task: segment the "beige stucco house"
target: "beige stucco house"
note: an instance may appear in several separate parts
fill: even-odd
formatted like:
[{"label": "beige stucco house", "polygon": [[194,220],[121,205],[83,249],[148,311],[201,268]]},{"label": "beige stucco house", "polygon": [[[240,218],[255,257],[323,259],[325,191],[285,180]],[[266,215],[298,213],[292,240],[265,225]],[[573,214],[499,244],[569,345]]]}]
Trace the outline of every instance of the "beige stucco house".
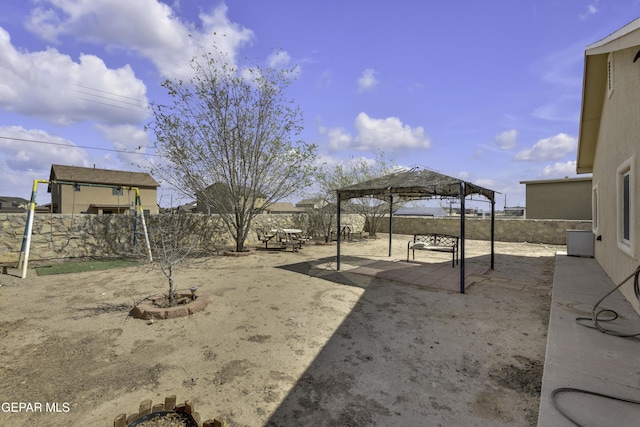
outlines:
[{"label": "beige stucco house", "polygon": [[[595,239],[594,256],[613,281],[617,283],[633,272],[640,263],[640,240],[638,234],[640,227],[640,199],[638,195],[640,171],[640,18],[632,22],[603,39],[587,47],[585,51],[583,89],[577,164],[577,173],[592,173],[592,220]],[[640,312],[638,300],[634,294],[632,284],[620,288],[636,310]]]},{"label": "beige stucco house", "polygon": [[53,213],[72,214],[84,213],[93,214],[115,214],[132,213],[135,208],[136,191],[128,188],[135,187],[139,189],[141,203],[145,214],[158,214],[157,193],[158,183],[147,173],[79,167],[53,164],[51,168],[48,190],[51,195],[51,204]]},{"label": "beige stucco house", "polygon": [[579,178],[570,178],[543,180],[521,181],[526,187],[526,219],[533,219],[592,220],[592,177]]}]

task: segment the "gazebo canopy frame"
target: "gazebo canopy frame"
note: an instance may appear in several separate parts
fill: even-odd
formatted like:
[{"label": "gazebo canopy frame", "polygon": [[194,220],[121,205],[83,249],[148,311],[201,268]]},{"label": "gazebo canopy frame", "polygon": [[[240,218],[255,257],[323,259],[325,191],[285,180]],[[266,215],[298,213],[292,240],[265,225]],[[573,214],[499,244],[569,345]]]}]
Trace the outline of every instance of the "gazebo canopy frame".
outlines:
[{"label": "gazebo canopy frame", "polygon": [[[402,171],[342,188],[337,190],[337,225],[339,231],[341,227],[340,213],[342,201],[357,198],[371,196],[389,202],[390,206],[389,215],[389,255],[391,257],[393,226],[393,202],[401,200],[417,200],[438,197],[459,198],[461,210],[460,221],[460,293],[465,293],[465,200],[467,196],[475,194],[483,196],[491,202],[491,247],[490,268],[494,269],[495,193],[497,192],[469,182],[445,175],[428,169],[414,168],[410,170]],[[340,233],[337,233],[337,270],[340,270],[340,248],[341,240]]]}]

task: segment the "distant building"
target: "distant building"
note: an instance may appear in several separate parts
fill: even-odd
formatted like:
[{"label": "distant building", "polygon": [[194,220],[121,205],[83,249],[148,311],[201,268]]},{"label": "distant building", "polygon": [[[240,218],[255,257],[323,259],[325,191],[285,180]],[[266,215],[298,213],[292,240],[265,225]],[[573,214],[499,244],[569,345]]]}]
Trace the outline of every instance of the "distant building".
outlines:
[{"label": "distant building", "polygon": [[310,198],[304,199],[298,202],[295,206],[300,209],[307,210],[318,209],[323,208],[329,204],[327,200],[321,197]]},{"label": "distant building", "polygon": [[180,212],[193,213],[197,212],[197,201],[193,201],[188,203],[181,205],[177,207],[177,211]]},{"label": "distant building", "polygon": [[523,218],[525,214],[525,208],[523,207],[518,206],[512,207],[507,207],[505,206],[502,212],[503,216],[508,217],[519,217]]},{"label": "distant building", "polygon": [[76,213],[101,214],[119,214],[132,212],[135,208],[135,192],[124,187],[135,187],[139,189],[141,202],[145,213],[157,214],[159,210],[157,202],[157,189],[160,185],[147,173],[58,165],[54,164],[51,168],[48,190],[51,195],[53,213],[71,214]]},{"label": "distant building", "polygon": [[0,212],[6,213],[15,212],[26,212],[28,208],[29,200],[17,197],[4,196],[0,196]]},{"label": "distant building", "polygon": [[395,216],[418,216],[439,217],[443,217],[447,216],[447,212],[444,208],[440,207],[402,207],[392,214]]},{"label": "distant building", "polygon": [[592,220],[592,177],[581,177],[579,178],[571,178],[530,181],[521,181],[520,184],[526,184],[526,219],[533,219]]},{"label": "distant building", "polygon": [[[224,183],[214,183],[203,190],[196,193],[196,198],[197,212],[208,214],[232,213],[234,208],[234,203],[232,199],[232,193],[229,186]],[[262,209],[267,197],[263,194],[253,194],[254,200],[253,200],[255,209]],[[238,187],[237,193],[242,194],[250,194],[249,189],[244,187]],[[214,207],[207,202],[211,200],[218,201]]]},{"label": "distant building", "polygon": [[295,206],[294,206],[292,202],[275,202],[261,209],[262,213],[269,214],[286,214],[299,213],[304,212],[304,210]]}]

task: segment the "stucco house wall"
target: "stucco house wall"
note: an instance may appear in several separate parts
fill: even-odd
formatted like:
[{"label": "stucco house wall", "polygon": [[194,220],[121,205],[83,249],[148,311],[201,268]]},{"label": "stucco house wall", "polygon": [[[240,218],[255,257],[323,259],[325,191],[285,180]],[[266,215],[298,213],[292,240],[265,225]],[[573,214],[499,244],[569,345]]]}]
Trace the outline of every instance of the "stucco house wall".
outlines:
[{"label": "stucco house wall", "polygon": [[526,185],[526,219],[553,219],[576,220],[592,220],[592,178],[566,178],[564,179],[529,181],[520,182]]},{"label": "stucco house wall", "polygon": [[[136,197],[135,190],[131,190],[124,187],[135,187],[139,189],[141,205],[147,214],[156,214],[160,211],[157,202],[157,189],[159,185],[148,173],[122,171],[59,165],[52,165],[50,176],[50,182],[47,190],[51,193],[52,208],[54,213],[69,214],[78,214],[82,213],[95,214],[111,214],[134,213]],[[114,187],[122,187],[119,192]],[[69,183],[79,183],[75,186]]]},{"label": "stucco house wall", "polygon": [[[592,227],[596,237],[594,251],[596,259],[616,284],[634,271],[639,264],[640,242],[638,235],[640,228],[640,198],[636,194],[639,188],[640,146],[640,61],[634,60],[640,49],[640,20],[636,20],[619,31],[588,47],[585,53],[585,78],[577,168],[579,172],[592,172]],[[624,219],[623,176],[628,173],[629,179],[628,240],[622,234]],[[639,313],[640,305],[630,282],[620,290]]]}]

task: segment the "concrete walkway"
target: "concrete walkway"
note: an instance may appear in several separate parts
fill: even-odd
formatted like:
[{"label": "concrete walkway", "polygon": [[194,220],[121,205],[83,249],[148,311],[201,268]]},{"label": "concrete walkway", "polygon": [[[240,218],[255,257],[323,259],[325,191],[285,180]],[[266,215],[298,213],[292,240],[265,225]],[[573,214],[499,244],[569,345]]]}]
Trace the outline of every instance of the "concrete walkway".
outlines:
[{"label": "concrete walkway", "polygon": [[[598,330],[582,326],[574,320],[578,317],[590,317],[594,304],[615,286],[595,259],[574,257],[558,254],[556,259],[546,355],[544,369],[538,426],[543,427],[575,426],[552,405],[552,392],[560,388],[572,388],[634,400],[640,400],[640,338],[622,338],[603,333]],[[557,393],[555,400],[559,408],[581,426],[640,426],[640,406],[575,391]],[[626,333],[640,333],[640,318],[620,292],[616,291],[598,307],[615,310],[620,318],[612,322],[599,323],[605,328]]]}]

